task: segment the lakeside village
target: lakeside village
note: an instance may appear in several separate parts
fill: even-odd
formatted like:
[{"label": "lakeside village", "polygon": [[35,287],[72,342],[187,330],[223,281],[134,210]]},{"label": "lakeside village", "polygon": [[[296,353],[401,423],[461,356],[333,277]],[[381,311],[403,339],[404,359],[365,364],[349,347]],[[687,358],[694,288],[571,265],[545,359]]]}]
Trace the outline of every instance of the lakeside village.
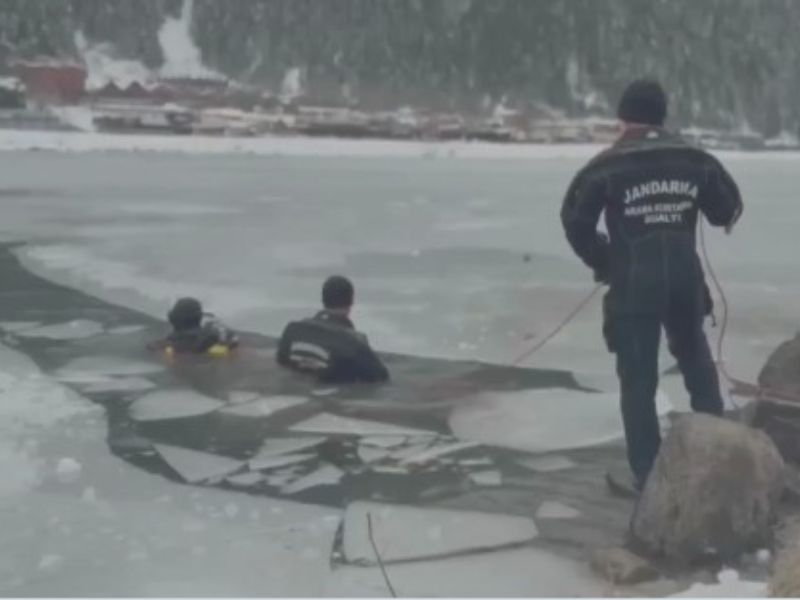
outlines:
[{"label": "lakeside village", "polygon": [[[145,81],[108,79],[102,86],[87,85],[87,68],[79,63],[42,59],[7,62],[0,77],[0,129],[92,130],[113,133],[158,133],[180,135],[231,136],[250,137],[271,135],[390,139],[442,140],[477,140],[501,143],[610,143],[619,134],[616,120],[601,116],[572,118],[548,108],[531,111],[513,110],[499,105],[483,116],[429,111],[407,107],[394,110],[368,110],[364,107],[337,105],[303,95],[288,97],[218,76],[198,78],[158,78]],[[781,138],[766,140],[758,134],[692,128],[681,131],[688,139],[709,149],[728,150],[800,150],[797,140]],[[80,125],[62,117],[64,107],[80,107],[87,116]]]}]

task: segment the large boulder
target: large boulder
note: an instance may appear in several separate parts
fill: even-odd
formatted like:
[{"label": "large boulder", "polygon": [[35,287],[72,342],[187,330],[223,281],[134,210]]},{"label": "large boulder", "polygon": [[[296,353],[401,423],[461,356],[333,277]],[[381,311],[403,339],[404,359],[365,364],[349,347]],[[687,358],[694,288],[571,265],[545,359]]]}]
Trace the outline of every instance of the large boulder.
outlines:
[{"label": "large boulder", "polygon": [[800,332],[793,339],[783,343],[775,349],[768,359],[759,376],[758,380],[759,386],[791,395],[795,395],[800,399]]},{"label": "large boulder", "polygon": [[710,558],[733,558],[748,550],[761,547],[771,541],[777,506],[783,490],[784,463],[776,447],[764,433],[724,419],[701,414],[678,417],[663,444],[636,508],[631,525],[632,540],[646,553],[682,564],[688,564]]}]

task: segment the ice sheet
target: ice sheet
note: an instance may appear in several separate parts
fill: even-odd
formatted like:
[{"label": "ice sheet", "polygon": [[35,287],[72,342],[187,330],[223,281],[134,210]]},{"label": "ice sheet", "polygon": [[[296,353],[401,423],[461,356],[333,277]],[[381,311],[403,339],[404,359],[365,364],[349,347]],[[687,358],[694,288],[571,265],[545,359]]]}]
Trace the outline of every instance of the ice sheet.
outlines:
[{"label": "ice sheet", "polygon": [[227,406],[219,411],[224,414],[242,417],[257,418],[263,418],[284,410],[307,403],[307,398],[296,396],[272,396],[270,397],[263,397],[249,402]]},{"label": "ice sheet", "polygon": [[197,483],[213,479],[222,478],[236,471],[244,465],[244,461],[236,460],[213,454],[191,450],[169,445],[157,444],[153,446],[164,460],[186,481],[190,483]]},{"label": "ice sheet", "polygon": [[[559,557],[538,549],[527,548],[501,551],[451,559],[390,565],[386,569],[399,597],[603,597],[607,592],[605,586],[593,576],[585,565]],[[378,568],[345,567],[335,569],[329,576],[324,595],[336,597],[389,597],[389,592]]]},{"label": "ice sheet", "polygon": [[[523,392],[489,394],[457,404],[449,420],[450,427],[457,437],[486,444],[534,452],[549,452],[595,445],[622,437],[622,424],[619,412],[619,398],[617,394],[603,393],[586,393],[561,389],[551,389]],[[658,407],[660,414],[665,414],[671,407],[662,393],[659,397]]]},{"label": "ice sheet", "polygon": [[555,501],[544,501],[539,507],[535,515],[536,519],[573,519],[581,516],[581,512],[566,504]]},{"label": "ice sheet", "polygon": [[282,437],[270,438],[265,441],[251,460],[257,460],[261,458],[266,458],[284,454],[294,453],[313,448],[328,440],[323,436],[304,436],[302,437]]},{"label": "ice sheet", "polygon": [[330,485],[337,484],[345,474],[342,470],[333,465],[325,465],[317,470],[294,481],[285,486],[280,490],[285,494],[289,495],[301,492],[305,490],[324,485]]},{"label": "ice sheet", "polygon": [[545,473],[559,471],[569,469],[575,467],[576,463],[567,456],[559,455],[551,455],[547,456],[535,457],[529,458],[517,459],[516,462],[528,469],[536,472]]},{"label": "ice sheet", "polygon": [[347,435],[370,436],[384,435],[391,436],[412,436],[416,437],[437,435],[433,432],[420,429],[415,429],[374,421],[344,417],[329,413],[322,413],[291,427],[290,430],[300,432]]},{"label": "ice sheet", "polygon": [[248,465],[251,470],[267,470],[280,468],[309,461],[317,457],[315,454],[288,454],[286,455],[278,455],[256,456],[248,461]]},{"label": "ice sheet", "polygon": [[69,340],[87,338],[103,332],[103,328],[101,324],[94,321],[83,319],[79,319],[69,322],[44,326],[38,328],[19,330],[15,334],[22,337],[35,338],[45,338],[55,340]]},{"label": "ice sheet", "polygon": [[157,387],[152,381],[141,377],[117,377],[106,380],[92,382],[81,388],[82,393],[89,394],[97,393],[96,394],[112,392],[128,392],[147,391]]},{"label": "ice sheet", "polygon": [[354,502],[347,507],[344,519],[344,553],[347,561],[375,563],[375,556],[368,536],[367,515],[371,515],[374,539],[384,561],[420,559],[502,547],[529,541],[539,536],[537,529],[532,519],[486,513],[382,504],[367,502]]},{"label": "ice sheet", "polygon": [[200,416],[217,410],[225,404],[215,399],[200,394],[190,389],[177,389],[152,392],[140,398],[131,404],[129,408],[129,414],[134,421],[153,421],[184,418]]},{"label": "ice sheet", "polygon": [[155,362],[121,359],[99,355],[97,356],[85,356],[70,361],[55,372],[55,376],[60,379],[83,375],[122,376],[135,376],[146,375],[160,372],[164,370],[164,366]]}]

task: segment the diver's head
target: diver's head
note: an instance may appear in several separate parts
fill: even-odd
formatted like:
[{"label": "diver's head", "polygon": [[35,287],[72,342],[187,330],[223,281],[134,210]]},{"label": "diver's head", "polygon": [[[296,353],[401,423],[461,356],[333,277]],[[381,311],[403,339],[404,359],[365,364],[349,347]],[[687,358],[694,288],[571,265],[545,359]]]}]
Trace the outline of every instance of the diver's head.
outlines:
[{"label": "diver's head", "polygon": [[168,319],[175,331],[185,331],[200,327],[203,316],[203,311],[201,303],[196,298],[187,297],[179,299],[168,313]]},{"label": "diver's head", "polygon": [[667,114],[667,99],[666,94],[660,83],[654,80],[641,79],[630,83],[621,96],[617,110],[617,117],[626,125],[640,125],[660,127],[664,124]]},{"label": "diver's head", "polygon": [[325,309],[331,312],[345,315],[349,315],[354,302],[354,287],[351,281],[344,276],[330,276],[324,283],[322,290],[322,302]]}]

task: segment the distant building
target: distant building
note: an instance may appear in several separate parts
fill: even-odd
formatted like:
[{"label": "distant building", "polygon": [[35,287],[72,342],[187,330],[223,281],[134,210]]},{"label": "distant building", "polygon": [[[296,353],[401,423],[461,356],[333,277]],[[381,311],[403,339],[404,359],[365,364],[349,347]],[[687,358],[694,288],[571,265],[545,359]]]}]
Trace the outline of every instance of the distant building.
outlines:
[{"label": "distant building", "polygon": [[28,61],[17,61],[12,64],[14,72],[24,84],[29,98],[36,102],[51,104],[77,104],[85,94],[85,86],[87,75],[86,68],[78,64],[50,59],[40,59]]}]

